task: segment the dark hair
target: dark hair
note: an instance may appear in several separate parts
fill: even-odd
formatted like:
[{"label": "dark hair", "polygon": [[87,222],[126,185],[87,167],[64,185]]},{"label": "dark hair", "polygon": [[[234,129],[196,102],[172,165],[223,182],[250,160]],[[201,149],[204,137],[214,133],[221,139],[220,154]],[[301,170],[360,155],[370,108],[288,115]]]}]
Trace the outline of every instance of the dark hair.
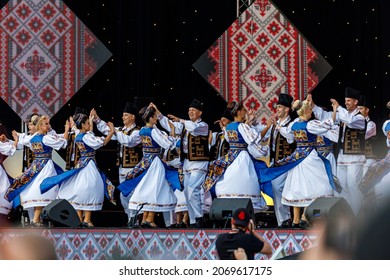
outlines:
[{"label": "dark hair", "polygon": [[237,116],[238,109],[239,110],[240,110],[244,107],[243,102],[234,101],[227,103],[227,110],[230,112],[233,117]]},{"label": "dark hair", "polygon": [[77,128],[80,129],[82,128],[82,124],[86,122],[87,119],[88,121],[88,116],[84,114],[80,113],[79,113],[74,116],[74,121],[76,125]]},{"label": "dark hair", "polygon": [[156,111],[154,107],[144,106],[139,112],[139,114],[144,122],[146,123],[150,121],[149,120],[156,112]]},{"label": "dark hair", "polygon": [[8,139],[9,137],[9,136],[7,128],[3,125],[1,121],[0,122],[0,135],[4,134]]}]

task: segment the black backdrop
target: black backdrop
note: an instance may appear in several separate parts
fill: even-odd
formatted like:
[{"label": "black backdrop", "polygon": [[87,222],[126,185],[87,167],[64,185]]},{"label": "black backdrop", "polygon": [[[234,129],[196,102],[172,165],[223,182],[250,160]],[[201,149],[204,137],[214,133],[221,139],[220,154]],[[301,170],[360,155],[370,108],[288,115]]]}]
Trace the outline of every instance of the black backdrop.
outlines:
[{"label": "black backdrop", "polygon": [[[74,0],[64,1],[106,46],[114,54],[111,58],[51,120],[52,126],[61,133],[65,119],[74,112],[76,107],[83,107],[89,110],[95,108],[103,119],[112,121],[117,125],[121,125],[121,115],[126,101],[136,97],[153,97],[163,114],[170,113],[186,118],[188,105],[194,97],[205,103],[204,119],[209,123],[212,130],[217,128],[211,124],[222,114],[226,103],[191,66],[236,18],[236,0]],[[378,134],[382,134],[380,129],[388,114],[385,105],[390,98],[388,91],[390,70],[390,18],[387,14],[390,10],[390,0],[273,0],[284,14],[328,61],[334,68],[313,92],[316,103],[330,107],[329,98],[336,97],[342,105],[345,86],[351,86],[361,90],[372,99],[375,106],[370,114],[378,127]],[[114,166],[115,160],[115,142],[98,152],[98,165],[115,183],[117,179],[117,170]],[[0,120],[10,129],[20,130],[21,119],[1,100],[0,105]],[[378,146],[383,153],[386,149],[383,138],[379,137]],[[1,0],[0,5],[2,8],[7,1]]]}]

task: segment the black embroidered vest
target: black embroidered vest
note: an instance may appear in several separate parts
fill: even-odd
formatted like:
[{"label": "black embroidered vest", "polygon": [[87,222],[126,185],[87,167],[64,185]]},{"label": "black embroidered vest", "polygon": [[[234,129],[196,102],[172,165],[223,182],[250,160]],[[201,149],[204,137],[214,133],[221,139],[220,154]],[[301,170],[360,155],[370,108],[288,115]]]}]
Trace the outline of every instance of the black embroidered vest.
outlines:
[{"label": "black embroidered vest", "polygon": [[228,152],[230,148],[230,146],[228,142],[223,138],[225,138],[223,133],[218,133],[215,145],[211,147],[210,152],[210,156],[211,156],[210,160],[215,160],[226,155]]},{"label": "black embroidered vest", "polygon": [[[136,146],[131,148],[125,146],[118,143],[117,156],[117,161],[116,165],[118,166],[122,166],[124,168],[131,168],[135,167],[142,158],[143,156],[142,147],[142,143]],[[134,128],[128,131],[124,130],[122,132],[126,135],[131,135],[131,133],[136,129],[140,130],[139,129],[138,127],[134,127]],[[120,149],[122,149],[122,158],[120,155]]]},{"label": "black embroidered vest", "polygon": [[[65,161],[66,163],[66,169],[68,170],[73,169],[76,165],[80,157],[80,154],[79,149],[75,143],[75,138],[76,136],[74,132],[70,132],[69,135],[68,144],[66,150],[66,157]],[[72,161],[72,156],[74,153],[74,158]]]},{"label": "black embroidered vest", "polygon": [[185,128],[183,130],[180,151],[181,149],[180,156],[182,162],[186,158],[191,161],[209,161],[210,159],[210,153],[208,143],[208,136],[192,136],[189,132],[188,135],[188,153],[184,153],[183,148],[183,142],[184,136],[187,132]]},{"label": "black embroidered vest", "polygon": [[[271,146],[271,152],[270,156],[272,161],[273,160],[276,164],[277,161],[282,159],[292,154],[292,153],[296,148],[296,142],[289,144],[286,138],[284,137],[279,133],[278,132],[275,141],[275,149],[272,148],[273,146],[273,141],[274,133],[276,126],[273,126],[271,132],[270,146]],[[284,123],[283,127],[287,126],[290,122],[289,122],[285,124]]]}]

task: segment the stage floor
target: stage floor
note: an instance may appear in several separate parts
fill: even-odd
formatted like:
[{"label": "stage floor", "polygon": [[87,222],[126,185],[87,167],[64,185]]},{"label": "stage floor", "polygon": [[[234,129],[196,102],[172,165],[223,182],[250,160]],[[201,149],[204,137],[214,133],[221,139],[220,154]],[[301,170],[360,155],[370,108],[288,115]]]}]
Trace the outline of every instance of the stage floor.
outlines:
[{"label": "stage floor", "polygon": [[[64,260],[121,260],[125,259],[144,260],[154,260],[158,259],[173,260],[213,260],[218,259],[215,247],[215,241],[218,235],[229,230],[211,229],[192,230],[186,229],[161,229],[157,230],[118,228],[103,228],[85,229],[55,228],[35,229],[27,228],[0,228],[0,243],[6,242],[10,238],[21,235],[30,234],[38,234],[52,241],[55,246],[58,258]],[[315,246],[318,236],[318,232],[314,230],[297,230],[261,229],[257,232],[271,244],[274,254],[270,256],[259,254],[255,255],[255,259],[278,259],[296,254]]]}]

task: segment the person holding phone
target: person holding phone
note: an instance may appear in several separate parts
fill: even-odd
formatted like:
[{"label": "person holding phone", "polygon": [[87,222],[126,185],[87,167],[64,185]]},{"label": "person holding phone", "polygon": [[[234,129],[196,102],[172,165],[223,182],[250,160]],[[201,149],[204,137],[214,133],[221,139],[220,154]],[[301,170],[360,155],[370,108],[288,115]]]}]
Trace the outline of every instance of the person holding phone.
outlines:
[{"label": "person holding phone", "polygon": [[272,248],[270,244],[255,231],[255,227],[254,223],[249,214],[247,210],[243,208],[238,208],[234,213],[232,219],[232,228],[230,232],[221,234],[218,237],[216,241],[216,247],[218,255],[221,260],[232,260],[236,259],[235,255],[235,251],[239,248],[244,249],[248,260],[254,260],[254,255],[257,253],[268,254],[272,254]]}]

